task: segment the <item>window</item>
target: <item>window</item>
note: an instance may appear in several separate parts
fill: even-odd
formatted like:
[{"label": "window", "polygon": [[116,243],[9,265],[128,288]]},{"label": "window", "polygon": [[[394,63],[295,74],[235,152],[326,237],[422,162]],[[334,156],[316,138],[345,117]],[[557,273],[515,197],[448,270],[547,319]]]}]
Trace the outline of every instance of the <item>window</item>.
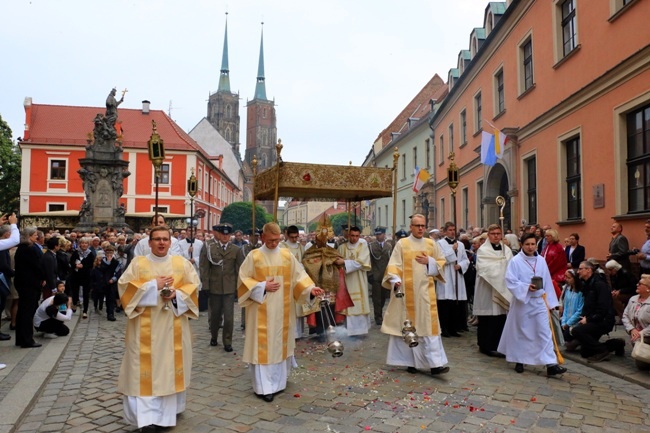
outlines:
[{"label": "window", "polygon": [[198,169],[197,184],[197,188],[198,190],[202,190],[203,177],[202,176],[202,169],[200,168]]},{"label": "window", "polygon": [[166,163],[168,164],[162,164],[161,169],[160,181],[158,182],[161,184],[169,184],[170,182],[170,164]]},{"label": "window", "polygon": [[460,142],[461,147],[467,143],[466,117],[466,110],[462,110],[460,114],[460,135],[461,133]]},{"label": "window", "polygon": [[454,129],[453,124],[454,123],[450,124],[448,129],[449,131],[449,150],[450,152],[454,151]]},{"label": "window", "polygon": [[475,124],[475,128],[476,132],[478,132],[482,130],[482,103],[481,94],[479,91],[474,97]]},{"label": "window", "polygon": [[430,168],[431,167],[431,163],[430,144],[430,139],[426,139],[425,142],[425,146],[426,164],[426,168]]},{"label": "window", "polygon": [[402,208],[402,225],[406,226],[406,200],[402,200],[401,206]]},{"label": "window", "polygon": [[54,204],[50,203],[49,205],[48,203],[48,212],[64,211],[65,209],[65,204]]},{"label": "window", "polygon": [[66,168],[67,160],[50,160],[50,180],[66,180]]},{"label": "window", "polygon": [[562,19],[561,23],[562,31],[563,55],[565,56],[575,49],[577,45],[576,18],[575,3],[574,5],[575,0],[566,0],[561,4],[562,14]]},{"label": "window", "polygon": [[402,176],[402,180],[405,180],[406,178],[406,155],[404,154],[403,153],[401,157],[402,161],[402,170],[403,174]]},{"label": "window", "polygon": [[650,210],[650,104],[627,114],[627,158],[626,162],[628,177],[628,210],[630,213],[639,212],[646,212]]},{"label": "window", "polygon": [[525,161],[526,168],[527,192],[527,210],[528,222],[532,224],[537,222],[537,204],[536,181],[536,157],[533,157]]},{"label": "window", "polygon": [[380,226],[382,225],[381,211],[381,209],[379,206],[378,211],[378,213],[377,224],[375,225]]},{"label": "window", "polygon": [[440,151],[439,156],[440,156],[439,161],[439,165],[442,165],[444,162],[445,156],[444,141],[444,137],[442,134],[440,137],[440,143],[439,147]]},{"label": "window", "polygon": [[384,212],[386,217],[387,225],[389,224],[389,220],[388,205],[385,205],[385,212]]},{"label": "window", "polygon": [[440,211],[438,214],[438,222],[437,226],[439,227],[443,225],[446,220],[445,219],[445,199],[441,197],[440,202]]},{"label": "window", "polygon": [[415,167],[418,167],[417,149],[417,146],[416,146],[414,147],[413,148],[413,166],[415,170]]},{"label": "window", "polygon": [[496,74],[494,78],[495,92],[494,91],[495,97],[495,111],[497,115],[502,113],[505,109],[504,86],[504,80],[503,69],[500,69]]},{"label": "window", "polygon": [[532,39],[529,38],[523,45],[521,48],[521,52],[523,61],[523,92],[529,89],[534,85],[533,72],[533,60],[532,43]]},{"label": "window", "polygon": [[154,205],[153,207],[152,205],[151,210],[154,213],[161,213],[166,214],[164,213],[169,213],[169,209],[168,206],[158,206],[157,209]]},{"label": "window", "polygon": [[567,220],[578,220],[582,218],[581,166],[580,157],[580,137],[574,137],[564,143],[566,154],[566,168]]}]

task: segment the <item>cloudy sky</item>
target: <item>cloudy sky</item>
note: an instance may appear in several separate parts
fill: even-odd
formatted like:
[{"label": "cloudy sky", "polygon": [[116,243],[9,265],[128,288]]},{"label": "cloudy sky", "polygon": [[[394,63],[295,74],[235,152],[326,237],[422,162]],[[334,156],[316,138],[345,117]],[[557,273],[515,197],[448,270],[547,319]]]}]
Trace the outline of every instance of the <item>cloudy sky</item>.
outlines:
[{"label": "cloudy sky", "polygon": [[1,0],[0,51],[3,55],[0,70],[0,115],[9,123],[15,137],[22,136],[24,120],[23,99],[30,95],[34,103],[88,106],[102,106],[111,87],[129,88],[121,108],[139,108],[143,99],[151,100],[153,109],[165,110],[187,132],[206,115],[208,94],[218,89],[226,11],[228,15],[231,90],[240,93],[242,151],[245,145],[245,104],[254,94],[262,20],[264,24],[265,69],[267,97],[277,103],[278,136],[284,143],[283,158],[288,161],[360,165],[379,134],[435,73],[446,80],[448,70],[455,66],[459,50],[468,48],[470,31],[475,27],[481,27],[487,0],[335,0],[321,1],[297,0],[120,0],[102,1],[80,0]]}]

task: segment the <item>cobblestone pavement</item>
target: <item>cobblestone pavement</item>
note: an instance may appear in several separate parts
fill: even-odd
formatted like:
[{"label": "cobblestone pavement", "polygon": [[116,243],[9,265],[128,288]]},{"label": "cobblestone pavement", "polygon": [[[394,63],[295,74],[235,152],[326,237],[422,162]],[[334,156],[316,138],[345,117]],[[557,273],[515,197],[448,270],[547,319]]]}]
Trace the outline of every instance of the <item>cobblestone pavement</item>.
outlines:
[{"label": "cobblestone pavement", "polygon": [[[543,367],[527,367],[523,374],[514,373],[513,366],[503,360],[485,357],[476,350],[474,329],[462,337],[443,340],[452,370],[446,375],[435,378],[423,372],[416,375],[385,365],[386,339],[375,325],[367,337],[344,340],[345,352],[341,358],[332,358],[322,345],[305,338],[297,343],[296,357],[300,367],[291,373],[287,390],[268,404],[253,395],[246,367],[242,362],[243,334],[237,327],[233,353],[226,353],[220,341],[218,347],[210,347],[206,316],[199,319],[192,322],[194,337],[194,359],[192,383],[188,393],[187,411],[179,417],[175,432],[389,432],[650,432],[650,390],[574,362],[566,361],[569,372],[560,378],[547,378]],[[95,314],[79,323],[53,373],[32,405],[12,431],[19,432],[127,432],[136,430],[123,423],[121,398],[115,391],[122,353],[126,317],[120,316],[117,322],[108,322],[103,316]]]}]

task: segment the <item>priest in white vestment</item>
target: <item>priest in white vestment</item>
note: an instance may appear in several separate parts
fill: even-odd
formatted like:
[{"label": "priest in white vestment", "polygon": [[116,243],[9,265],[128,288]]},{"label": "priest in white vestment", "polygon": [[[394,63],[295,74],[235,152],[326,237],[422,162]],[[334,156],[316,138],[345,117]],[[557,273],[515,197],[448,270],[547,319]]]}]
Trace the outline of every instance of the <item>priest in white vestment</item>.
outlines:
[{"label": "priest in white vestment", "polygon": [[460,337],[459,331],[464,331],[467,327],[467,293],[463,275],[467,270],[470,263],[465,250],[464,244],[456,239],[456,228],[454,222],[446,222],[443,231],[443,237],[437,241],[446,261],[442,271],[445,282],[440,281],[436,282],[437,304],[439,312],[439,317],[442,330],[441,335],[445,337]]},{"label": "priest in white vestment", "polygon": [[[557,307],[558,303],[550,273],[545,259],[537,254],[537,246],[534,234],[529,233],[522,237],[522,249],[509,263],[506,273],[506,284],[512,295],[508,316],[498,348],[499,352],[505,354],[507,361],[516,363],[515,369],[516,373],[523,373],[525,364],[532,365],[546,365],[548,376],[565,373],[567,369],[557,363],[562,361],[557,343],[554,339],[550,323],[549,310]],[[532,282],[533,277],[540,277],[541,288]]]},{"label": "priest in white vestment", "polygon": [[493,224],[488,227],[488,240],[481,245],[476,253],[476,262],[477,274],[473,307],[473,314],[478,318],[477,333],[477,342],[481,353],[493,357],[505,357],[497,350],[505,324],[512,296],[506,285],[505,277],[508,264],[513,256],[511,249],[502,241],[502,228],[497,224]]},{"label": "priest in white vestment", "polygon": [[269,402],[273,401],[274,395],[286,388],[287,378],[291,368],[297,366],[294,359],[295,337],[296,302],[305,303],[312,296],[320,296],[324,294],[323,290],[315,286],[301,265],[287,248],[279,248],[281,228],[275,223],[268,223],[263,226],[262,239],[263,243],[262,247],[252,250],[246,257],[240,268],[238,293],[240,306],[245,307],[246,321],[244,354],[242,360],[249,364],[254,393],[265,401]]},{"label": "priest in white vestment", "polygon": [[[199,278],[192,264],[183,257],[169,255],[171,236],[166,226],[152,228],[149,239],[150,254],[134,258],[118,282],[120,300],[128,318],[125,342],[125,350],[118,381],[118,392],[123,393],[124,415],[125,422],[140,428],[153,425],[162,427],[175,426],[177,414],[185,410],[186,390],[190,384],[192,361],[192,339],[188,318],[198,318],[198,294]],[[162,297],[161,289],[169,288],[169,296]]]},{"label": "priest in white vestment", "polygon": [[[286,237],[285,241],[280,243],[280,247],[289,249],[296,259],[302,264],[302,261],[305,249],[303,245],[299,241],[299,230],[297,226],[291,225],[285,229]],[[303,336],[305,328],[305,322],[302,305],[296,303],[296,319],[295,336],[297,340]]]},{"label": "priest in white vestment", "polygon": [[[441,340],[436,299],[435,280],[444,281],[442,274],[445,259],[438,244],[431,239],[423,237],[426,227],[424,215],[416,214],[411,217],[411,235],[398,241],[393,250],[382,285],[391,290],[391,297],[382,322],[381,332],[389,335],[387,358],[387,365],[406,366],[409,373],[416,373],[418,369],[429,368],[432,376],[448,372],[447,359]],[[419,344],[411,349],[402,339],[402,330],[405,320],[410,320],[415,326]],[[396,297],[396,290],[403,292],[403,297]]]},{"label": "priest in white vestment", "polygon": [[[133,256],[145,256],[151,253],[151,249],[149,243],[149,236],[145,236],[139,240],[133,250]],[[171,237],[171,243],[169,253],[170,255],[179,256],[183,255],[179,242],[179,240],[174,237]],[[157,213],[152,219],[152,225],[157,227],[166,226],[163,215]]]},{"label": "priest in white vestment", "polygon": [[370,310],[367,272],[371,270],[370,252],[367,242],[360,241],[360,229],[355,226],[349,228],[348,241],[338,247],[338,251],[342,258],[337,260],[335,263],[340,265],[345,264],[345,281],[348,292],[354,304],[354,305],[345,309],[340,313],[346,316],[345,323],[348,336],[361,335],[367,335],[370,327]]}]

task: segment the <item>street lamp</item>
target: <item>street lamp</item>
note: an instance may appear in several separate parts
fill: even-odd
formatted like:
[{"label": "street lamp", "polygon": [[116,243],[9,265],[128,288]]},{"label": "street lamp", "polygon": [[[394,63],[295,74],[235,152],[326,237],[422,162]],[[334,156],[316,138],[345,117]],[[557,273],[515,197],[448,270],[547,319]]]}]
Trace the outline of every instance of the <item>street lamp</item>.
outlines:
[{"label": "street lamp", "polygon": [[[195,218],[193,206],[194,198],[198,190],[198,184],[197,179],[194,173],[194,169],[192,166],[191,171],[191,175],[187,181],[187,191],[190,198],[190,216],[189,220],[190,228],[189,226],[191,242],[193,244],[195,240],[195,235],[194,231],[196,226],[194,222],[197,222]],[[190,251],[190,259],[192,259],[193,247]]]},{"label": "street lamp", "polygon": [[455,154],[452,150],[449,154],[450,163],[448,169],[448,184],[451,190],[452,196],[452,217],[454,225],[456,225],[456,190],[458,186],[459,182],[459,169],[454,160],[455,158]]},{"label": "street lamp", "polygon": [[152,133],[148,142],[149,159],[151,160],[155,170],[155,217],[154,219],[157,223],[159,206],[158,205],[159,185],[161,174],[161,169],[164,158],[165,160],[164,142],[158,133],[155,120],[152,120]]}]

